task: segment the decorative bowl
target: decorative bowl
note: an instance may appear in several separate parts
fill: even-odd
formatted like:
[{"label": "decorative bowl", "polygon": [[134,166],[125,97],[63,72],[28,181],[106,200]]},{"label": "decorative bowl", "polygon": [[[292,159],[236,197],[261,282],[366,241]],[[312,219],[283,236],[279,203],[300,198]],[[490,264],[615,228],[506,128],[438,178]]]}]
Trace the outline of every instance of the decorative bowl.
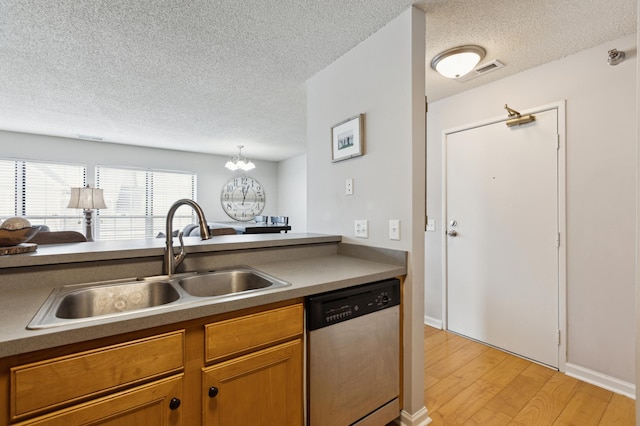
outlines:
[{"label": "decorative bowl", "polygon": [[27,227],[15,230],[3,229],[0,228],[0,247],[8,247],[17,245],[28,241],[35,236],[38,232],[40,228],[34,227]]}]

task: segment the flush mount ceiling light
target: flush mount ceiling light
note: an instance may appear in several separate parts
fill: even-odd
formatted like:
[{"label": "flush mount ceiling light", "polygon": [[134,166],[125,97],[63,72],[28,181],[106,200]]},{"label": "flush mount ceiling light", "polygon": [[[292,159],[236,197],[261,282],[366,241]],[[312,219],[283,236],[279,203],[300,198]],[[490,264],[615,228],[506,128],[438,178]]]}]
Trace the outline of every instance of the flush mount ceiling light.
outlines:
[{"label": "flush mount ceiling light", "polygon": [[246,171],[251,170],[255,168],[255,164],[250,160],[242,156],[241,151],[244,146],[242,145],[238,145],[239,153],[238,155],[231,158],[224,166],[230,170],[239,170]]},{"label": "flush mount ceiling light", "polygon": [[435,56],[431,62],[431,67],[446,78],[458,78],[470,72],[479,62],[485,56],[486,52],[482,47],[475,45],[465,45],[452,48],[444,51]]}]

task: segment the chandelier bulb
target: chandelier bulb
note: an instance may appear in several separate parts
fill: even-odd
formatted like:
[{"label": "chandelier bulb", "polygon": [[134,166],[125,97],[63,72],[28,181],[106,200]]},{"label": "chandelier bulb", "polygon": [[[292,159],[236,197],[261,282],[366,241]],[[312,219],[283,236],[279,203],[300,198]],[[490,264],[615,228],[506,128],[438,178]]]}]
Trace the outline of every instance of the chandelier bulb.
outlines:
[{"label": "chandelier bulb", "polygon": [[233,171],[239,169],[245,171],[251,170],[255,168],[255,164],[250,160],[242,156],[242,152],[241,151],[244,146],[242,145],[237,145],[239,152],[237,156],[233,156],[225,165],[226,168]]}]

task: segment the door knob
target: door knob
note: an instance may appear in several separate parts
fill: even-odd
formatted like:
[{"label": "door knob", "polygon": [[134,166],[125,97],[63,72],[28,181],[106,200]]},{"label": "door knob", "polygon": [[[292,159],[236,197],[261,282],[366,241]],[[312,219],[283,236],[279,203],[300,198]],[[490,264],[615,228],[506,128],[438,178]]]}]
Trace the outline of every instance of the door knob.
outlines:
[{"label": "door knob", "polygon": [[169,408],[172,410],[175,410],[180,407],[181,403],[181,400],[175,397],[170,400]]},{"label": "door knob", "polygon": [[457,231],[455,230],[449,230],[447,233],[448,236],[453,237],[457,236]]}]

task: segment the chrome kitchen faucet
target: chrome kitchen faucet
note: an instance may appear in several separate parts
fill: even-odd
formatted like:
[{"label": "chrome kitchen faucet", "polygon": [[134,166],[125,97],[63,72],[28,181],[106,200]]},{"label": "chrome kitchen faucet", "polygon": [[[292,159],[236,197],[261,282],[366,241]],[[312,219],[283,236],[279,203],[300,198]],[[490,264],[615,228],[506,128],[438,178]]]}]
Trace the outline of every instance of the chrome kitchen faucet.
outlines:
[{"label": "chrome kitchen faucet", "polygon": [[164,274],[169,275],[174,274],[176,269],[182,262],[186,255],[184,248],[183,235],[181,230],[178,235],[180,246],[180,251],[176,256],[173,249],[173,231],[172,223],[176,210],[183,205],[188,205],[192,207],[198,216],[198,222],[200,230],[200,235],[202,240],[206,240],[211,238],[206,219],[203,211],[199,205],[194,201],[189,199],[180,199],[171,206],[167,214],[166,223],[166,245],[164,257]]}]

